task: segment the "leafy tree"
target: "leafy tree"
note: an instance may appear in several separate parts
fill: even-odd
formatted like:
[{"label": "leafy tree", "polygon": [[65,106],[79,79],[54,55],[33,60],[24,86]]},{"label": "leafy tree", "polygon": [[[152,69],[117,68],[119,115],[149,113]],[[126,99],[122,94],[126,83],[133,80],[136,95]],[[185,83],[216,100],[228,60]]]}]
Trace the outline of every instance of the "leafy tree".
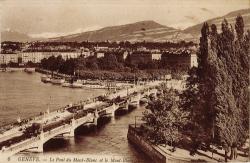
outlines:
[{"label": "leafy tree", "polygon": [[31,62],[33,61],[28,61],[26,64],[27,67],[35,67],[36,65],[36,63]]},{"label": "leafy tree", "polygon": [[242,16],[240,14],[238,17],[237,15],[236,21],[235,28],[239,42],[240,41],[243,39],[244,33],[244,21]]},{"label": "leafy tree", "polygon": [[[217,27],[213,24],[210,31],[207,23],[204,24],[201,30],[200,47],[197,55],[198,57],[198,66],[197,70],[190,69],[190,77],[187,82],[187,90],[183,92],[182,102],[182,106],[191,112],[191,120],[194,121],[192,125],[195,127],[194,123],[199,123],[198,127],[202,127],[203,131],[211,135],[207,137],[210,142],[212,141],[211,136],[216,138],[214,140],[216,144],[225,145],[225,151],[227,146],[232,146],[233,143],[240,144],[245,141],[249,128],[248,124],[249,122],[248,98],[249,72],[248,58],[249,50],[249,33],[244,37],[244,23],[242,17],[238,16],[236,19],[236,26],[237,39],[235,38],[233,26],[229,25],[226,19],[223,20],[221,27],[222,31],[219,35],[217,32]],[[193,98],[189,99],[187,98],[194,95],[199,99],[198,102]],[[206,134],[201,132],[201,136]],[[200,117],[198,118],[192,119],[195,117]]]},{"label": "leafy tree", "polygon": [[73,74],[76,73],[77,67],[77,63],[76,59],[70,58],[72,59],[68,59],[64,62],[63,62],[59,68],[59,72],[71,75],[75,75]]},{"label": "leafy tree", "polygon": [[120,64],[117,59],[115,55],[112,53],[106,53],[104,57],[102,59],[101,58],[99,63],[100,67],[101,67],[106,70],[113,70],[119,67],[120,69]]},{"label": "leafy tree", "polygon": [[146,138],[155,144],[159,144],[168,143],[172,145],[178,143],[178,142],[181,138],[181,131],[183,127],[187,122],[187,112],[184,111],[179,109],[178,104],[178,99],[175,91],[173,90],[167,90],[166,87],[162,86],[163,90],[164,90],[163,95],[159,97],[160,98],[151,102],[150,102],[148,107],[151,111],[146,111],[142,114],[144,114],[143,119],[146,123]]}]

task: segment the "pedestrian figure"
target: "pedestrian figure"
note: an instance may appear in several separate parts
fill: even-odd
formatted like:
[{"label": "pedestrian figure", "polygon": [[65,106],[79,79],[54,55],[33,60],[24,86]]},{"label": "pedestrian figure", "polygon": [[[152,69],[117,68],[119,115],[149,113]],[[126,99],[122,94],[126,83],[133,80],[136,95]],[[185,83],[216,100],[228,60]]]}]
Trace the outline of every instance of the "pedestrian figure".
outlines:
[{"label": "pedestrian figure", "polygon": [[237,144],[235,142],[232,144],[233,158],[233,159],[237,159],[237,154],[238,156],[237,151]]},{"label": "pedestrian figure", "polygon": [[227,162],[227,155],[229,151],[230,150],[228,145],[226,144],[228,143],[224,143],[225,157],[225,162]]}]

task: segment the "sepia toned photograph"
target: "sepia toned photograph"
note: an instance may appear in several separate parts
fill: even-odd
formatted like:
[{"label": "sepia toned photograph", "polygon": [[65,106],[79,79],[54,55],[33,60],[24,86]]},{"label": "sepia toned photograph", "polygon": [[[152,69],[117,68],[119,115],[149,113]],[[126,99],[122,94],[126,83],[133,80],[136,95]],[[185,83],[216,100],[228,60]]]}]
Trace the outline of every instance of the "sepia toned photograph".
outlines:
[{"label": "sepia toned photograph", "polygon": [[0,0],[0,7],[0,163],[176,163],[209,162],[250,162],[249,104],[250,82],[249,62],[250,52],[250,0]]}]

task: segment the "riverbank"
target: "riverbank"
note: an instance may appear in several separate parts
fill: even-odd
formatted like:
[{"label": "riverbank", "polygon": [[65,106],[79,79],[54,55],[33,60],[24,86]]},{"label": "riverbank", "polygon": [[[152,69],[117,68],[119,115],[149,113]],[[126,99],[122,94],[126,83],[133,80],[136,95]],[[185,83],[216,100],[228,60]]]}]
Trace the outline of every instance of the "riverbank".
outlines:
[{"label": "riverbank", "polygon": [[41,73],[41,74],[52,75],[53,73],[54,76],[66,78],[71,78],[71,76],[69,75],[64,74],[56,72],[52,72],[52,71],[40,68],[35,68],[35,71]]},{"label": "riverbank", "polygon": [[84,78],[81,76],[69,75],[56,72],[53,72],[49,70],[38,68],[36,68],[36,72],[38,72],[45,75],[42,76],[41,81],[45,83],[52,83],[53,85],[53,77],[58,77],[64,81],[60,81],[60,83],[56,83],[57,85],[61,85],[64,87],[75,88],[79,88],[98,89],[107,89],[112,90],[110,89],[119,90],[133,87],[137,84],[138,85],[144,85],[148,82],[144,81],[126,80],[110,80],[105,77],[99,78],[94,78],[90,76],[85,78]]},{"label": "riverbank", "polygon": [[35,72],[35,68],[31,68],[17,67],[9,67],[5,68],[0,68],[0,72],[18,72],[28,70],[32,72]]},{"label": "riverbank", "polygon": [[[140,133],[140,131],[139,126],[131,125],[129,125],[129,127],[127,137],[128,141],[132,144],[137,148],[138,148],[151,158],[151,159],[157,163],[167,163],[169,162],[174,163],[178,163],[199,162],[224,162],[224,159],[223,150],[217,150],[212,156],[210,151],[206,151],[198,150],[197,154],[193,156],[190,155],[190,151],[184,149],[178,148],[177,147],[175,152],[170,151],[172,147],[168,146],[162,146],[158,145],[158,146],[154,145],[145,139]],[[238,156],[237,160],[228,160],[231,162],[245,162],[249,161],[247,156],[244,156],[243,152],[239,151],[238,152]]]}]

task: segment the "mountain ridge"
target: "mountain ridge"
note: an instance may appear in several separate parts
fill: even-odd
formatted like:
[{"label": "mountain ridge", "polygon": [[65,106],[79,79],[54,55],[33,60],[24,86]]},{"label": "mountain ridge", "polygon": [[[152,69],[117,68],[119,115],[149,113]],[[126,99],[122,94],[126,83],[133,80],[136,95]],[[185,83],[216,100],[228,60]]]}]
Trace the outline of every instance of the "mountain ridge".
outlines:
[{"label": "mountain ridge", "polygon": [[243,18],[245,26],[245,30],[250,29],[250,8],[246,9],[245,9],[234,11],[233,11],[223,16],[218,17],[206,20],[206,21],[202,22],[187,28],[183,30],[183,32],[191,34],[195,37],[199,37],[200,35],[200,30],[204,22],[207,22],[209,25],[214,24],[217,26],[218,31],[220,31],[221,27],[221,23],[225,17],[226,20],[227,18],[228,23],[233,25],[234,28],[234,26],[236,17],[239,15],[241,15]]},{"label": "mountain ridge", "polygon": [[234,25],[236,16],[240,14],[243,16],[244,21],[245,25],[245,29],[250,29],[250,8],[246,8],[248,9],[237,10],[226,14],[226,15],[213,18],[186,28],[183,30],[178,29],[164,25],[158,23],[152,20],[147,20],[131,23],[120,25],[104,27],[100,29],[83,32],[56,37],[43,39],[41,38],[33,38],[28,35],[13,31],[9,31],[9,33],[5,31],[1,33],[1,41],[20,41],[24,42],[29,41],[53,41],[57,42],[61,41],[63,42],[67,42],[98,41],[107,41],[105,40],[114,41],[132,41],[130,42],[139,41],[152,41],[157,42],[170,41],[174,41],[174,42],[183,40],[188,41],[193,41],[198,42],[200,34],[200,30],[204,22],[206,22],[210,25],[212,24],[216,24],[219,31],[220,31],[220,25],[223,19],[226,18],[230,24]]},{"label": "mountain ridge", "polygon": [[162,31],[169,32],[174,30],[174,31],[178,30],[172,27],[168,27],[164,25],[162,25],[154,21],[150,20],[145,20],[147,21],[141,21],[133,23],[121,25],[111,26],[102,28],[98,30],[93,31],[89,31],[71,35],[52,38],[48,39],[50,41],[65,41],[65,39],[68,41],[87,41],[85,40],[94,41],[106,41],[104,40],[117,41],[126,40],[130,41],[134,39],[135,41],[135,38],[139,40],[145,38],[144,36],[148,34],[150,35],[154,31]]}]

